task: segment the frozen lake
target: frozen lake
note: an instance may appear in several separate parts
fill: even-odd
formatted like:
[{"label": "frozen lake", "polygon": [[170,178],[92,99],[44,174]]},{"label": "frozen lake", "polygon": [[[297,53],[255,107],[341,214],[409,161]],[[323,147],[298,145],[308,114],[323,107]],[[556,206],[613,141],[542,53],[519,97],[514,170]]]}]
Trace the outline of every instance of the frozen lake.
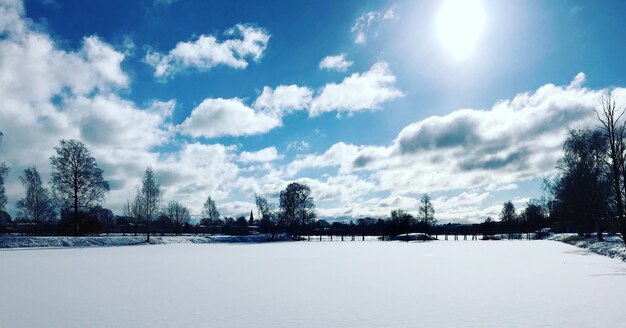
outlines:
[{"label": "frozen lake", "polygon": [[313,242],[258,244],[184,244],[72,249],[0,250],[0,327],[371,327],[530,327],[565,327],[622,326],[626,320],[626,263],[590,253],[569,245],[553,241],[443,242],[424,243],[380,242]]}]

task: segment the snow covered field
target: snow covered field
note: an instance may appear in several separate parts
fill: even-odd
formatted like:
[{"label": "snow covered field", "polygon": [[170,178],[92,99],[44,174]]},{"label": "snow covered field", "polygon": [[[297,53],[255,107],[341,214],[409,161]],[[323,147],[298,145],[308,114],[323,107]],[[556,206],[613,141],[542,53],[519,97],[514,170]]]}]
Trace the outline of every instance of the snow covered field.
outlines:
[{"label": "snow covered field", "polygon": [[255,244],[182,244],[97,248],[0,250],[0,327],[369,327],[618,327],[626,323],[626,311],[623,304],[626,293],[626,262],[593,254],[573,246],[553,241],[437,241],[424,243],[380,242],[302,242]]}]

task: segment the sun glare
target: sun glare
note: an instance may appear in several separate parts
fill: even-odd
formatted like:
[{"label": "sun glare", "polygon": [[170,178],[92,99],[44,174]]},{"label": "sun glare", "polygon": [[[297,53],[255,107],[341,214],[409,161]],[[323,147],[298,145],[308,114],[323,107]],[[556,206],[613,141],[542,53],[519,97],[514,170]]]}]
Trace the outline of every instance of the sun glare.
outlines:
[{"label": "sun glare", "polygon": [[474,50],[485,28],[486,16],[481,0],[447,0],[442,5],[437,16],[437,31],[439,39],[442,44],[450,53],[455,58],[460,60],[469,56]]}]

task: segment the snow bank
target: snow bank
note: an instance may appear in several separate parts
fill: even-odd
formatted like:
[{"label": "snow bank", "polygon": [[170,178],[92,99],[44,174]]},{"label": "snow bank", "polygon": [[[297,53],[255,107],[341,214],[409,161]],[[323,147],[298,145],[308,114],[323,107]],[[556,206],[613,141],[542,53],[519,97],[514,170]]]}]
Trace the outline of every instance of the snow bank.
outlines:
[{"label": "snow bank", "polygon": [[626,248],[622,239],[617,236],[606,236],[604,241],[599,241],[595,235],[592,237],[583,237],[576,234],[556,234],[549,237],[548,239],[562,242],[582,248],[583,248],[595,253],[626,261]]},{"label": "snow bank", "polygon": [[[48,248],[71,247],[87,247],[120,246],[137,245],[146,244],[145,240],[146,236],[103,236],[70,237],[52,236],[47,237],[31,236],[0,236],[0,248]],[[192,243],[196,244],[209,243],[257,243],[269,241],[271,235],[265,234],[241,236],[215,235],[207,236],[202,235],[186,236],[150,236],[150,244],[171,244]],[[279,235],[275,240],[282,241],[289,240],[289,235]]]}]

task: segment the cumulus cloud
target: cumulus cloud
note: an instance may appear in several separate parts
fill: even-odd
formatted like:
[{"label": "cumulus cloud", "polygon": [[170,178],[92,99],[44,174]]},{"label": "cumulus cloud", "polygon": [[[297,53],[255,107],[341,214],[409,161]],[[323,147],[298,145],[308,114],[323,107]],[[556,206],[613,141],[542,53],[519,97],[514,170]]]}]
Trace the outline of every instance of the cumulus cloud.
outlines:
[{"label": "cumulus cloud", "polygon": [[[406,126],[392,143],[386,147],[337,143],[321,154],[311,154],[300,157],[288,164],[285,169],[286,176],[297,176],[309,168],[321,169],[336,168],[339,176],[358,173],[360,178],[374,185],[376,192],[387,192],[391,195],[377,203],[372,201],[358,203],[355,207],[369,206],[386,207],[396,205],[411,206],[413,195],[428,192],[446,192],[452,190],[475,190],[457,198],[438,198],[437,203],[442,210],[442,218],[477,219],[495,215],[502,205],[484,203],[489,191],[516,189],[519,182],[554,174],[556,161],[562,156],[562,144],[569,128],[595,125],[594,109],[598,106],[600,97],[610,90],[583,88],[584,76],[579,73],[569,85],[561,86],[547,84],[532,92],[521,93],[509,100],[499,101],[489,109],[461,109],[442,116],[433,116]],[[615,88],[614,94],[618,101],[626,101],[626,88]],[[448,208],[448,204],[457,204],[452,208]],[[476,206],[466,205],[473,202]]]},{"label": "cumulus cloud", "polygon": [[159,77],[170,76],[187,68],[193,68],[201,70],[208,70],[218,65],[223,65],[238,69],[243,69],[247,67],[250,59],[258,62],[264,53],[271,35],[262,28],[242,24],[238,24],[225,32],[226,40],[221,41],[212,35],[200,35],[196,40],[177,43],[176,47],[165,54],[157,51],[148,51],[143,61],[155,69],[154,76]]},{"label": "cumulus cloud", "polygon": [[251,135],[264,133],[282,124],[279,116],[261,111],[257,111],[245,105],[241,99],[235,98],[229,99],[215,98],[207,98],[193,110],[189,117],[184,120],[178,127],[182,133],[195,137],[205,137],[210,138],[224,136],[234,136]]},{"label": "cumulus cloud", "polygon": [[267,86],[264,87],[262,92],[253,104],[254,109],[283,114],[303,109],[307,107],[311,101],[312,97],[312,91],[306,87],[300,87],[296,85],[280,85],[273,89]]},{"label": "cumulus cloud", "polygon": [[119,214],[125,201],[133,196],[140,183],[143,172],[148,165],[154,168],[161,182],[165,199],[176,198],[186,203],[194,213],[199,212],[203,201],[208,194],[222,201],[228,197],[239,173],[237,147],[220,145],[204,145],[196,143],[170,146],[171,152],[159,152],[157,148],[171,143],[175,131],[170,121],[176,106],[176,101],[150,101],[143,107],[123,97],[131,79],[120,67],[126,56],[125,51],[116,49],[98,36],[85,37],[78,49],[64,49],[39,27],[26,20],[22,2],[0,2],[0,118],[0,129],[4,134],[2,157],[12,169],[7,181],[8,210],[13,212],[15,202],[24,195],[18,179],[24,168],[35,165],[46,182],[50,175],[49,159],[60,139],[74,138],[83,141],[96,159],[111,187],[104,204]]},{"label": "cumulus cloud", "polygon": [[239,154],[239,160],[244,163],[263,162],[270,162],[282,158],[282,157],[278,152],[276,148],[272,146],[253,152],[244,151]]},{"label": "cumulus cloud", "polygon": [[340,54],[338,55],[324,57],[319,64],[319,69],[334,70],[341,72],[344,72],[354,63],[346,58],[345,54]]},{"label": "cumulus cloud", "polygon": [[348,77],[338,84],[331,83],[324,86],[320,92],[312,101],[309,110],[310,116],[316,116],[326,112],[333,111],[353,113],[358,111],[378,109],[384,102],[398,98],[405,95],[395,87],[395,83],[396,79],[386,62],[382,61],[376,63],[367,71],[363,73],[355,73]]},{"label": "cumulus cloud", "polygon": [[306,109],[311,117],[326,112],[334,111],[351,113],[364,110],[374,110],[380,108],[384,102],[403,96],[402,92],[395,88],[395,77],[390,70],[386,62],[378,62],[367,71],[363,73],[355,73],[348,77],[338,84],[326,84],[315,97],[311,88],[294,85],[280,85],[274,88],[266,86],[251,106],[246,105],[242,99],[236,98],[227,99],[217,98],[207,98],[191,112],[190,116],[177,127],[180,132],[195,137],[247,136],[265,133],[274,128],[282,126],[282,117],[287,114]]}]

